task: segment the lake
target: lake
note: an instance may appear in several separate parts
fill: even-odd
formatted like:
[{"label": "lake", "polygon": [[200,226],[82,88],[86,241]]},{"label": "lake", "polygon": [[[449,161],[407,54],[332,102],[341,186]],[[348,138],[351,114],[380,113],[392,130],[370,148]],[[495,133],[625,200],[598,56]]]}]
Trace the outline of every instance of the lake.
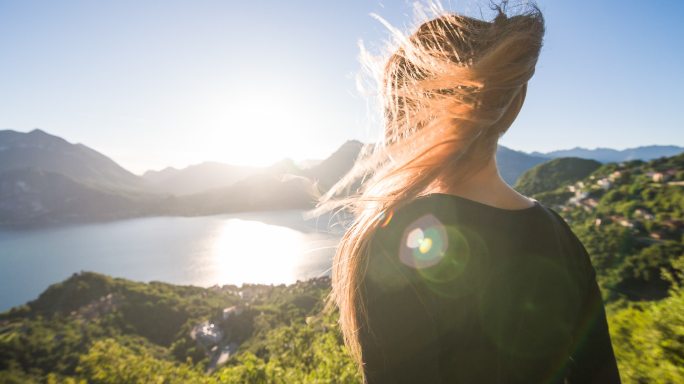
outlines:
[{"label": "lake", "polygon": [[178,284],[208,287],[214,285],[253,283],[272,284],[290,283],[329,274],[333,255],[341,234],[341,225],[332,225],[329,216],[305,221],[302,216],[303,210],[245,213],[198,217],[162,217],[142,218],[112,222],[32,230],[0,230],[0,312],[35,298],[51,284],[59,282],[80,271],[91,271],[138,281],[160,281]]}]

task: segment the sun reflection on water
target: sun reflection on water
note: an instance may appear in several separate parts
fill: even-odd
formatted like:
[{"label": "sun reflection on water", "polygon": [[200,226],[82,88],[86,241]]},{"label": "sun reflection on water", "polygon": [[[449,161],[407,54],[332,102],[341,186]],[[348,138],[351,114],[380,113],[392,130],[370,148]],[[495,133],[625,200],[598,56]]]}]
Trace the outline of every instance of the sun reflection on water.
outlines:
[{"label": "sun reflection on water", "polygon": [[266,224],[261,222],[236,219],[230,219],[217,229],[213,239],[211,253],[214,264],[214,276],[212,280],[219,284],[228,284],[257,283],[270,284],[274,282],[295,282],[296,278],[298,261],[304,255],[304,234],[291,228]]}]

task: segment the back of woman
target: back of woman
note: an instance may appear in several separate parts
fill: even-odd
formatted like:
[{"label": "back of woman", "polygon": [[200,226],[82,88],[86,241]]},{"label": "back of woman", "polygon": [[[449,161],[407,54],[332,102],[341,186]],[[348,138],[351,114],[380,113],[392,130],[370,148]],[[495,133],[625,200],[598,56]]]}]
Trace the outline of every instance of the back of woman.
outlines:
[{"label": "back of woman", "polygon": [[[522,4],[509,13],[503,1],[491,22],[451,13],[435,6],[437,16],[419,25],[409,37],[394,29],[396,46],[377,71],[379,95],[384,119],[383,141],[362,154],[351,172],[323,197],[319,210],[342,205],[355,214],[341,241],[333,262],[332,290],[327,307],[339,309],[339,323],[346,343],[367,383],[619,383],[602,304],[591,263],[584,247],[559,215],[538,202],[520,195],[502,179],[495,160],[498,141],[511,125],[521,109],[542,46],[544,20],[537,6]],[[360,181],[357,193],[344,197]]]},{"label": "back of woman", "polygon": [[537,202],[529,208],[511,210],[498,208],[460,197],[446,194],[431,194],[417,199],[396,210],[375,234],[371,244],[370,258],[361,286],[368,314],[359,331],[365,375],[369,383],[564,383],[613,383],[619,381],[600,295],[588,256],[582,245],[562,219],[552,210]]}]

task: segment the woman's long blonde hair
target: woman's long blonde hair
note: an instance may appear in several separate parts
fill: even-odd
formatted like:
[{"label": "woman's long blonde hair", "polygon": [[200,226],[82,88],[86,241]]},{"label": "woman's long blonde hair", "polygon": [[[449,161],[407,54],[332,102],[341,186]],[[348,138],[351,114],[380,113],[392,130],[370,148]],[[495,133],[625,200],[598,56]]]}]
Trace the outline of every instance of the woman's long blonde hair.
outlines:
[{"label": "woman's long blonde hair", "polygon": [[[408,37],[389,26],[395,38],[395,48],[379,72],[379,92],[384,118],[384,140],[378,145],[367,146],[350,172],[322,197],[314,212],[318,213],[342,206],[354,213],[354,219],[342,238],[333,261],[332,288],[325,309],[339,309],[339,323],[346,345],[360,368],[363,362],[358,331],[366,316],[365,299],[359,289],[369,257],[368,244],[386,214],[422,194],[437,182],[453,186],[485,166],[495,153],[498,140],[516,118],[525,98],[528,80],[532,77],[541,47],[544,31],[544,22],[540,10],[532,3],[516,7],[514,15],[507,15],[512,8],[504,2],[494,7],[497,16],[490,22],[444,11],[439,4],[430,8],[435,14]],[[346,198],[351,186],[358,185],[360,179],[361,187]]]}]

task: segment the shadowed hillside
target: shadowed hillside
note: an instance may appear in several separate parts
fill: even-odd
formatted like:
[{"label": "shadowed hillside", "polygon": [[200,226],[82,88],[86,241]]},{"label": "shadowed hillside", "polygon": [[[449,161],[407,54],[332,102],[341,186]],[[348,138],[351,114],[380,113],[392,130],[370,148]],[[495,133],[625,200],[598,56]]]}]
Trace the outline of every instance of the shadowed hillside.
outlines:
[{"label": "shadowed hillside", "polygon": [[554,159],[540,164],[527,171],[520,177],[515,185],[515,189],[524,194],[533,194],[546,191],[553,190],[566,184],[570,184],[587,176],[602,165],[597,161],[571,157]]},{"label": "shadowed hillside", "polygon": [[138,189],[141,185],[141,180],[135,175],[126,170],[107,157],[82,144],[72,144],[61,138],[47,133],[38,128],[28,133],[24,133],[8,130],[0,131],[0,173],[11,170],[31,168],[63,175],[81,183],[100,186],[112,189]]}]

